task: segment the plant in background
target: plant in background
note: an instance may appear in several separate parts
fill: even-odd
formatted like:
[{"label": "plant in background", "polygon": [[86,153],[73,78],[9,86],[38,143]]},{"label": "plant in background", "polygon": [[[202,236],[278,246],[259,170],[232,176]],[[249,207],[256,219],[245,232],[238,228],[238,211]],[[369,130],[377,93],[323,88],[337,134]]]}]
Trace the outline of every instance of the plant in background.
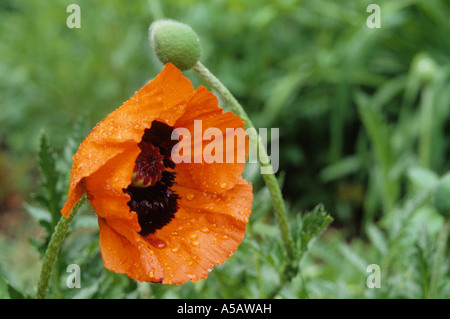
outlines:
[{"label": "plant in background", "polygon": [[441,277],[441,267],[445,258],[450,222],[450,175],[445,175],[440,181],[435,190],[433,199],[434,205],[438,213],[442,215],[444,219],[437,240],[436,248],[430,282],[430,289],[429,298],[438,298],[440,286],[439,281]]},{"label": "plant in background", "polygon": [[[118,0],[102,5],[83,0],[77,2],[83,12],[83,27],[79,30],[68,29],[60,15],[66,11],[67,3],[23,1],[0,4],[1,64],[0,156],[8,173],[1,178],[0,198],[0,298],[21,298],[35,295],[42,258],[48,266],[43,282],[49,279],[47,297],[53,298],[450,298],[450,277],[444,218],[432,198],[441,179],[450,167],[448,159],[448,123],[450,114],[449,3],[443,0],[431,1],[423,0],[396,2],[379,0],[383,23],[380,31],[366,26],[368,2],[324,1],[182,1],[178,0],[138,2],[131,6]],[[203,82],[217,97],[222,108],[239,116],[247,126],[280,128],[280,171],[276,178],[259,174],[260,168],[249,160],[241,176],[252,184],[253,202],[245,236],[233,256],[210,272],[206,279],[175,285],[140,282],[105,268],[100,249],[98,216],[85,201],[73,220],[62,218],[57,233],[66,233],[59,253],[45,254],[55,230],[68,189],[73,155],[94,124],[131,96],[162,68],[148,59],[147,27],[150,15],[155,20],[170,17],[191,25],[182,32],[183,24],[175,23],[171,47],[178,46],[183,38],[202,39],[202,48],[191,47],[194,53],[184,72],[196,87]],[[81,289],[71,288],[66,283],[70,264],[80,265]],[[367,265],[379,264],[381,288],[370,288],[366,284],[368,278]],[[274,180],[282,189],[286,205],[276,205],[277,190],[266,186],[265,180]],[[31,220],[21,214],[20,200],[13,203],[5,191],[22,197]],[[331,219],[317,203],[332,209],[335,223],[315,241]],[[163,23],[153,41],[160,39],[172,21]],[[174,50],[166,57],[174,62],[186,53]],[[37,133],[43,126],[46,133],[40,144]],[[37,184],[36,173],[40,164],[42,184]],[[82,125],[69,130],[74,121]],[[287,225],[288,232],[282,232],[280,225]],[[218,77],[212,76],[203,63]],[[257,135],[248,134],[249,141]]]}]

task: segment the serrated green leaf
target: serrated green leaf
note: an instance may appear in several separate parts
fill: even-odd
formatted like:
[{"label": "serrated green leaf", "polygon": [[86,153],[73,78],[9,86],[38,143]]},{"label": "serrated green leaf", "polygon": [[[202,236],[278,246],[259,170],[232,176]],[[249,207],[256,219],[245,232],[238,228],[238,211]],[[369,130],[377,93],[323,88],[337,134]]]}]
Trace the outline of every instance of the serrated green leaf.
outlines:
[{"label": "serrated green leaf", "polygon": [[46,194],[40,194],[35,197],[40,198],[41,204],[46,204],[46,207],[51,214],[52,225],[56,225],[60,215],[59,212],[59,205],[62,198],[62,193],[58,191],[58,181],[60,177],[60,173],[57,171],[55,155],[49,144],[45,133],[42,133],[40,143],[40,147],[38,157],[38,161],[42,177],[42,187],[46,192]]},{"label": "serrated green leaf", "polygon": [[40,143],[40,147],[38,155],[39,155],[39,163],[41,171],[43,175],[44,179],[43,183],[45,187],[49,188],[53,186],[54,189],[57,182],[58,177],[58,173],[56,170],[56,162],[54,153],[51,149],[46,136],[45,133],[42,133]]},{"label": "serrated green leaf", "polygon": [[327,214],[322,205],[317,205],[312,211],[305,214],[301,219],[301,251],[305,251],[309,243],[315,238],[320,235],[322,231],[324,231],[333,220],[331,216]]}]

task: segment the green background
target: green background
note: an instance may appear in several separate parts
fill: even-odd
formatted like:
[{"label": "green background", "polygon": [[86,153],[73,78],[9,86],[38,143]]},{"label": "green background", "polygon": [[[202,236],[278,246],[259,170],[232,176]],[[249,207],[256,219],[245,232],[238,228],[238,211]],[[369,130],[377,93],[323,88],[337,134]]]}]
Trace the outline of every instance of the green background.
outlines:
[{"label": "green background", "polygon": [[[302,260],[301,273],[288,283],[275,271],[283,260],[279,231],[261,179],[250,172],[245,176],[255,184],[254,209],[244,243],[230,260],[213,271],[207,280],[174,287],[139,283],[104,269],[98,250],[98,229],[93,213],[86,212],[63,248],[59,264],[61,277],[51,290],[51,297],[77,298],[175,298],[179,297],[216,298],[429,298],[429,284],[437,235],[443,220],[432,205],[431,195],[438,180],[449,170],[450,96],[450,2],[443,0],[376,0],[381,9],[381,29],[367,28],[367,6],[376,1],[324,0],[267,0],[73,1],[1,0],[0,5],[0,278],[0,297],[34,296],[42,259],[29,238],[46,238],[35,217],[47,214],[32,195],[40,192],[38,161],[39,137],[44,130],[58,160],[58,170],[67,177],[70,167],[70,158],[77,145],[96,123],[126,100],[163,68],[152,55],[148,41],[148,27],[153,20],[166,17],[189,24],[200,36],[202,47],[201,60],[231,91],[245,108],[257,127],[280,127],[280,178],[292,221],[320,203],[335,220],[323,235],[310,244],[308,253]],[[65,284],[65,266],[77,262],[83,271],[82,289],[68,289]],[[450,277],[447,250],[440,276],[438,297],[450,298]],[[368,289],[366,266],[379,263],[382,273],[382,286],[378,289]],[[66,25],[67,7],[72,2],[81,7],[81,29],[69,29]],[[185,71],[195,86],[206,84],[192,71]],[[65,183],[60,184],[61,193],[65,194]]]}]

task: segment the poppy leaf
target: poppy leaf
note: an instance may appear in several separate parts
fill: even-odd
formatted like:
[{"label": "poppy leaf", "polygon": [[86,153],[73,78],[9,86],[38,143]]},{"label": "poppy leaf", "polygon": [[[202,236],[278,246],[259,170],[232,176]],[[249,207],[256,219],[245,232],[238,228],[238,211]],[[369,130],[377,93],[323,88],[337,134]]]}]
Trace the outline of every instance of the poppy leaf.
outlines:
[{"label": "poppy leaf", "polygon": [[308,245],[312,240],[320,235],[328,226],[333,220],[333,219],[324,209],[322,205],[318,205],[311,211],[305,214],[300,220],[301,224],[300,237],[300,250],[303,254],[308,248]]},{"label": "poppy leaf", "polygon": [[41,194],[46,200],[46,202],[41,198],[40,202],[45,204],[51,215],[52,223],[55,226],[59,218],[59,205],[62,197],[62,193],[57,189],[58,182],[60,175],[56,167],[56,159],[53,151],[50,146],[45,133],[42,133],[40,141],[40,147],[38,155],[38,161],[40,168],[42,176],[42,188],[45,190],[46,194]]}]

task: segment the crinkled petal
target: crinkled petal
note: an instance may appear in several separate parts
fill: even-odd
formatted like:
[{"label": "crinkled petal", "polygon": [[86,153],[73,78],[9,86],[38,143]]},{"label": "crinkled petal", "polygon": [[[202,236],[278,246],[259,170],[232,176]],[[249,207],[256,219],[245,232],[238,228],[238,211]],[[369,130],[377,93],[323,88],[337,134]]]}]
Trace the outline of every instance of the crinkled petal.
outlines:
[{"label": "crinkled petal", "polygon": [[113,158],[119,154],[128,151],[132,148],[137,148],[146,128],[149,128],[154,120],[158,120],[172,126],[179,117],[184,113],[186,101],[192,96],[194,89],[189,79],[185,78],[178,69],[171,64],[167,64],[160,74],[137,92],[120,107],[111,113],[92,130],[82,143],[73,158],[74,162],[72,167],[68,198],[61,212],[67,217],[74,205],[78,202],[85,192],[84,179],[94,173],[109,162]]},{"label": "crinkled petal", "polygon": [[158,261],[149,244],[145,241],[135,232],[127,228],[124,224],[119,222],[106,220],[99,218],[98,222],[100,230],[100,248],[105,267],[115,272],[127,274],[130,277],[140,281],[160,281],[163,277],[163,273]]},{"label": "crinkled petal", "polygon": [[[230,112],[223,113],[223,109],[218,107],[218,101],[216,96],[203,87],[199,87],[191,99],[187,104],[185,113],[176,121],[175,128],[184,128],[188,129],[190,133],[191,155],[189,162],[185,161],[178,164],[175,170],[177,174],[177,183],[186,186],[192,187],[212,193],[220,193],[233,188],[238,181],[244,169],[246,159],[248,155],[248,137],[244,129],[244,122],[237,116]],[[204,149],[216,141],[214,136],[209,140],[203,137],[208,130],[220,132],[221,139],[220,143],[221,147],[214,147],[213,153]],[[213,154],[213,161],[208,162],[207,159],[208,154]],[[234,137],[235,131],[240,137],[239,139]],[[200,154],[200,160],[196,159],[197,154]],[[180,148],[182,143],[177,143]],[[201,122],[194,122],[199,119]]]},{"label": "crinkled petal", "polygon": [[208,274],[215,266],[223,263],[235,252],[245,235],[246,225],[251,212],[252,198],[252,186],[246,181],[240,178],[233,188],[220,194],[214,195],[191,188],[175,186],[174,190],[181,196],[179,210],[172,221],[162,229],[146,238],[156,238],[165,244],[165,248],[154,251],[162,267],[164,275],[163,283],[174,284],[181,284],[189,280],[194,281],[206,278]]}]

